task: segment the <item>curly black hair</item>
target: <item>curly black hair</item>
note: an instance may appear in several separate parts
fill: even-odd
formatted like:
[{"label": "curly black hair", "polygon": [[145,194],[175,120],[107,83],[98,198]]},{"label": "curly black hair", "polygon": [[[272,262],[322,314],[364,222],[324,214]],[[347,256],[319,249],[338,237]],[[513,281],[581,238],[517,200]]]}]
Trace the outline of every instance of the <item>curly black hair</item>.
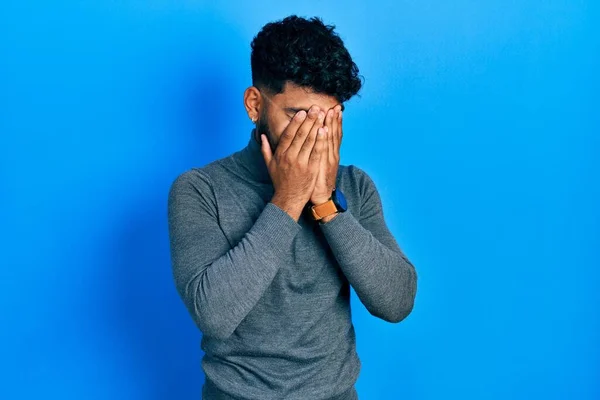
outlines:
[{"label": "curly black hair", "polygon": [[286,82],[290,81],[297,85],[310,88],[315,92],[334,96],[341,104],[359,92],[362,85],[357,65],[353,61],[341,38],[334,31],[335,25],[325,25],[319,17],[308,19],[292,15],[278,21],[267,23],[254,38],[251,44],[251,64],[253,85],[259,88],[265,88],[272,93],[281,93]]}]

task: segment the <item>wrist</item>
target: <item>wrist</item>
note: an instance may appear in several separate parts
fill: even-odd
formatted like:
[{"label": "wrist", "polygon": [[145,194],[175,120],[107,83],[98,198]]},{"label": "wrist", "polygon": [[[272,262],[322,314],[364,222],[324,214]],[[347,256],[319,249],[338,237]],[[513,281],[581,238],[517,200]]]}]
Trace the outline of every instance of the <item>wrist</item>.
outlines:
[{"label": "wrist", "polygon": [[298,222],[302,213],[304,206],[284,197],[280,197],[276,195],[269,201],[287,213],[297,222]]},{"label": "wrist", "polygon": [[320,205],[325,203],[331,199],[331,193],[329,196],[317,197],[313,198],[310,200],[312,205]]},{"label": "wrist", "polygon": [[335,213],[322,218],[322,219],[318,221],[322,224],[324,224],[332,220],[341,213],[339,212],[337,212]]}]

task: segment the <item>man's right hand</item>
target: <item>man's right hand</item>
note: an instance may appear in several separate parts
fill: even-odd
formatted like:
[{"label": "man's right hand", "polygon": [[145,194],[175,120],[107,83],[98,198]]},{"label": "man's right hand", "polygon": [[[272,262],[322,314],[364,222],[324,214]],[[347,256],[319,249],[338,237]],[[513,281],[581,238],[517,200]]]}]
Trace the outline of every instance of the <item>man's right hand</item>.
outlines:
[{"label": "man's right hand", "polygon": [[309,200],[315,185],[321,156],[325,156],[327,128],[323,126],[325,114],[318,106],[313,105],[307,115],[306,111],[299,111],[282,133],[274,155],[271,151],[267,138],[261,135],[261,150],[274,186],[274,196],[270,201],[285,211],[293,218],[298,221],[304,207]]}]

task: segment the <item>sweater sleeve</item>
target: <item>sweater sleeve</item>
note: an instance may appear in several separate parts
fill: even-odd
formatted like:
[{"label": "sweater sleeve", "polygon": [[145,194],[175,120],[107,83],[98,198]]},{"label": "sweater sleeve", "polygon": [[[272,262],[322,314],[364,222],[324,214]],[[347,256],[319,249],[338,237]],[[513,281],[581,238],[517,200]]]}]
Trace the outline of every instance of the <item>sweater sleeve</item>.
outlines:
[{"label": "sweater sleeve", "polygon": [[417,286],[417,276],[415,268],[402,251],[388,228],[384,218],[380,196],[372,179],[363,171],[354,165],[350,167],[354,169],[360,190],[360,209],[357,217],[349,210],[339,214],[328,222],[319,225],[339,265],[361,301],[372,315],[389,322],[399,322],[408,316],[413,309]]},{"label": "sweater sleeve", "polygon": [[267,203],[252,227],[235,246],[231,247],[218,222],[216,201],[209,177],[198,169],[193,169],[178,176],[171,185],[168,196],[168,219],[171,260],[174,279],[178,292],[195,322],[204,335],[222,339],[227,339],[256,304],[274,278],[279,268],[282,254],[290,252],[295,235],[301,230],[301,226],[284,211],[272,203]]}]

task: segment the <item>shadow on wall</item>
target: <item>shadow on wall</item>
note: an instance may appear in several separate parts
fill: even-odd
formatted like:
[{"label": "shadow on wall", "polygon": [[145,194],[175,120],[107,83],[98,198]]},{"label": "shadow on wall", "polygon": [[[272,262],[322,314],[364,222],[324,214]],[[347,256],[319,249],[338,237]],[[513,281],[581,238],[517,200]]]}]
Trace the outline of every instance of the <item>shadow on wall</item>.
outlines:
[{"label": "shadow on wall", "polygon": [[189,398],[200,398],[204,375],[200,362],[203,354],[200,348],[201,333],[193,322],[175,288],[171,266],[167,218],[167,201],[169,188],[176,175],[191,167],[203,165],[223,152],[229,135],[215,135],[211,132],[223,132],[222,122],[226,117],[219,94],[223,92],[222,82],[227,82],[227,78],[219,74],[219,67],[207,69],[207,63],[198,62],[202,67],[201,80],[190,79],[179,97],[183,104],[168,105],[176,109],[170,118],[176,120],[175,129],[171,128],[167,137],[185,145],[177,151],[175,164],[186,166],[176,172],[161,170],[147,173],[147,183],[140,185],[145,189],[136,193],[130,193],[131,197],[112,230],[116,235],[109,239],[113,246],[111,250],[117,261],[110,268],[114,274],[111,280],[114,286],[112,314],[108,323],[116,330],[116,334],[131,361],[129,374],[136,380],[135,389],[141,392],[144,399],[167,400]]}]

